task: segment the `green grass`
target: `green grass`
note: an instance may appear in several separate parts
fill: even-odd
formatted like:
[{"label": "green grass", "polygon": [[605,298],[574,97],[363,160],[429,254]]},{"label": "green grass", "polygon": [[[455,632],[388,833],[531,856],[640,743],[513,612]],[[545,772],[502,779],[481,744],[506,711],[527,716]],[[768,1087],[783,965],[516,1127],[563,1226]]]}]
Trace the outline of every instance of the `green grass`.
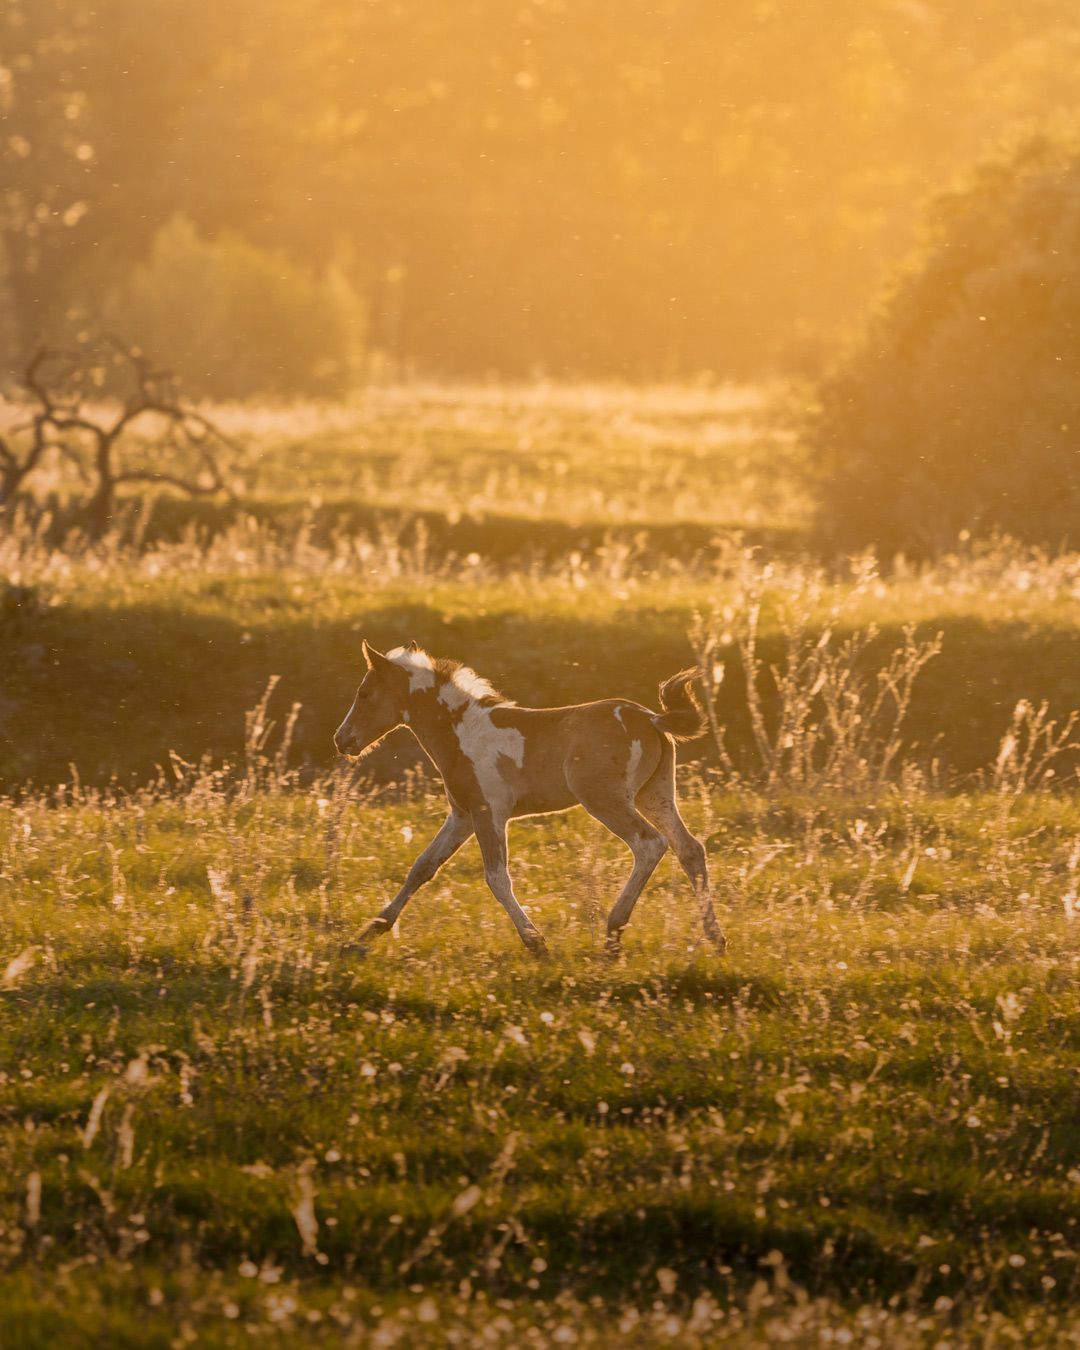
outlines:
[{"label": "green grass", "polygon": [[[382,805],[304,794],[236,799],[206,779],[181,800],[144,795],[112,804],[7,806],[0,817],[0,882],[6,895],[4,956],[34,959],[0,998],[1,1292],[26,1300],[29,1276],[64,1276],[25,1325],[89,1337],[106,1313],[69,1301],[92,1273],[98,1289],[117,1283],[121,1308],[159,1295],[162,1321],[186,1319],[208,1343],[227,1334],[233,1304],[253,1327],[272,1328],[287,1289],[286,1327],[322,1328],[309,1315],[378,1321],[375,1307],[436,1316],[431,1326],[467,1326],[500,1300],[552,1331],[570,1305],[617,1316],[692,1318],[696,1299],[703,1334],[802,1315],[797,1289],[829,1301],[814,1316],[836,1326],[872,1306],[927,1313],[936,1329],[1037,1306],[1056,1328],[1077,1295],[1076,1160],[1080,1153],[1080,957],[1061,898],[1075,881],[1076,803],[1030,800],[1013,826],[991,798],[824,805],[690,794],[729,908],[730,959],[703,952],[686,887],[667,862],[637,911],[623,965],[601,957],[601,917],[626,866],[620,847],[582,815],[517,827],[513,851],[520,888],[555,948],[549,965],[531,962],[482,884],[477,855],[469,849],[409,908],[399,932],[361,961],[341,945],[383,900],[441,811],[431,798]],[[305,1251],[294,1212],[307,1187],[319,1228]],[[115,1343],[139,1343],[145,1328],[116,1314]],[[27,1223],[27,1178],[41,1178],[40,1218]]]},{"label": "green grass", "polygon": [[[1051,794],[991,769],[1018,700],[1048,701],[1059,720],[1080,705],[1080,573],[1076,557],[1047,558],[999,541],[915,569],[816,556],[798,483],[798,455],[761,397],[720,390],[448,390],[373,391],[348,408],[221,411],[248,448],[236,468],[243,508],[158,498],[96,545],[70,535],[62,465],[0,543],[0,577],[25,590],[0,593],[0,1276],[0,1345],[322,1344],[1054,1345],[1076,1340],[1080,1203],[1080,958],[1076,941],[1080,806],[1067,789]],[[398,932],[362,960],[344,944],[391,896],[442,812],[435,782],[403,732],[354,774],[333,771],[329,736],[352,696],[362,634],[385,646],[408,639],[467,660],[523,704],[620,695],[654,703],[657,681],[688,662],[694,616],[711,614],[724,674],[717,705],[740,777],[723,774],[707,741],[679,771],[688,819],[706,840],[731,952],[721,961],[702,948],[686,883],[666,860],[639,906],[619,965],[601,956],[604,916],[628,866],[621,846],[580,812],[512,828],[515,882],[554,951],[543,966],[523,954],[470,845],[407,910]],[[798,632],[880,630],[871,664],[912,624],[944,646],[919,677],[905,728],[907,775],[883,791],[759,793],[738,638],[755,595],[766,666]],[[245,748],[244,720],[274,674],[275,733],[264,753]],[[292,704],[301,704],[287,762],[274,758]]]},{"label": "green grass", "polygon": [[249,449],[243,468],[248,495],[279,503],[300,501],[312,508],[412,510],[459,519],[507,518],[521,527],[610,528],[614,525],[764,528],[779,533],[807,528],[808,506],[791,471],[798,455],[789,438],[777,429],[774,411],[764,390],[726,387],[647,389],[595,386],[542,386],[529,387],[369,389],[347,408],[302,408],[268,417],[242,408],[224,416],[230,428]]}]

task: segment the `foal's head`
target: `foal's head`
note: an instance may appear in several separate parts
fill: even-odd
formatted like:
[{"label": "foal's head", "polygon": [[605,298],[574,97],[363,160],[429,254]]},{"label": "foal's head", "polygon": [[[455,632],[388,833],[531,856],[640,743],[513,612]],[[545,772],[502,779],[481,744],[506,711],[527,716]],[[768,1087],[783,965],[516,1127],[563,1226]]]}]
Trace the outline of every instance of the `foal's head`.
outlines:
[{"label": "foal's head", "polygon": [[408,719],[408,704],[410,693],[434,686],[435,676],[431,659],[413,643],[383,655],[364,640],[363,653],[367,668],[350,709],[334,736],[334,745],[340,753],[353,757],[358,756]]}]

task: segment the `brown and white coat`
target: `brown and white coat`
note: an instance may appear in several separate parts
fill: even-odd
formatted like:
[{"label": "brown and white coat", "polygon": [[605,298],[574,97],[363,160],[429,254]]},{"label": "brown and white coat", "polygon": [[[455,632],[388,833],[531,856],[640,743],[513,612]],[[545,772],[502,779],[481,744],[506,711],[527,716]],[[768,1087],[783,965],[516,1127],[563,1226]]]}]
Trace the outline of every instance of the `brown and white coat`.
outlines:
[{"label": "brown and white coat", "polygon": [[340,753],[361,756],[399,725],[408,726],[443,777],[450,810],[441,829],[413,865],[400,891],[361,934],[361,943],[391,928],[414,893],[475,833],[481,851],[487,883],[530,950],[544,952],[545,941],[516,898],[508,869],[506,829],[510,819],[565,810],[580,804],[630,847],[635,865],[608,917],[608,947],[615,952],[639,895],[670,845],[699,898],[706,936],[722,951],[726,944],[713,908],[704,848],[682,821],[675,797],[675,742],[702,734],[705,719],[690,686],[700,672],[684,670],[661,685],[659,714],[627,699],[610,699],[558,708],[525,708],[510,702],[466,665],[432,657],[414,643],[383,654],[363,643],[367,669],[353,704],[333,738]]}]

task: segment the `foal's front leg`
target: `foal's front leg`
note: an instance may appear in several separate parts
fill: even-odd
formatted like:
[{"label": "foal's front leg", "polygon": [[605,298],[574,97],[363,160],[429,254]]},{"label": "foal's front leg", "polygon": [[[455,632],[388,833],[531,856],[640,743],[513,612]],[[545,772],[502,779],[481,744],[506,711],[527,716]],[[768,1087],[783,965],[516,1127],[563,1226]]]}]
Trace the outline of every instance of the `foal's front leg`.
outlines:
[{"label": "foal's front leg", "polygon": [[547,945],[542,935],[525,912],[515,896],[508,868],[507,855],[506,821],[493,819],[489,811],[476,817],[475,828],[484,863],[486,881],[492,892],[507,911],[521,939],[530,952],[538,956],[547,956]]},{"label": "foal's front leg", "polygon": [[359,944],[365,944],[374,938],[390,930],[413,894],[435,876],[440,867],[473,835],[473,825],[468,816],[451,811],[440,830],[416,860],[410,870],[403,886],[395,897],[362,931],[357,940]]}]

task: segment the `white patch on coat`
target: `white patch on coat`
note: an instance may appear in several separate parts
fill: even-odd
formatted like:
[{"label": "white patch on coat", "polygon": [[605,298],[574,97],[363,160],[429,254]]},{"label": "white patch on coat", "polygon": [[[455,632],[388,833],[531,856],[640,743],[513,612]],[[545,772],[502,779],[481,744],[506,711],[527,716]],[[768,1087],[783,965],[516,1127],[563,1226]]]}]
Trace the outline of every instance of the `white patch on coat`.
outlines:
[{"label": "white patch on coat", "polygon": [[415,692],[434,687],[436,680],[432,658],[423,649],[411,650],[402,647],[398,647],[387,653],[387,659],[408,671],[410,679],[410,692]]},{"label": "white patch on coat", "polygon": [[513,788],[506,779],[500,767],[500,760],[507,759],[519,769],[523,767],[525,741],[522,733],[513,727],[497,727],[492,720],[491,710],[471,702],[454,728],[462,751],[472,764],[481,792],[495,813],[509,812],[516,798]]},{"label": "white patch on coat", "polygon": [[[638,739],[631,739],[627,768],[627,783],[632,794],[636,792],[638,786],[637,779],[643,755],[643,745]],[[615,707],[614,712],[616,718],[629,737],[631,733],[623,714],[627,710],[626,706],[620,704]]]},{"label": "white patch on coat", "polygon": [[627,772],[627,778],[630,788],[634,789],[637,784],[637,777],[641,763],[643,751],[642,743],[635,738],[631,744]]},{"label": "white patch on coat", "polygon": [[460,708],[471,701],[469,695],[457,684],[453,680],[444,682],[439,691],[438,700],[452,710]]}]

